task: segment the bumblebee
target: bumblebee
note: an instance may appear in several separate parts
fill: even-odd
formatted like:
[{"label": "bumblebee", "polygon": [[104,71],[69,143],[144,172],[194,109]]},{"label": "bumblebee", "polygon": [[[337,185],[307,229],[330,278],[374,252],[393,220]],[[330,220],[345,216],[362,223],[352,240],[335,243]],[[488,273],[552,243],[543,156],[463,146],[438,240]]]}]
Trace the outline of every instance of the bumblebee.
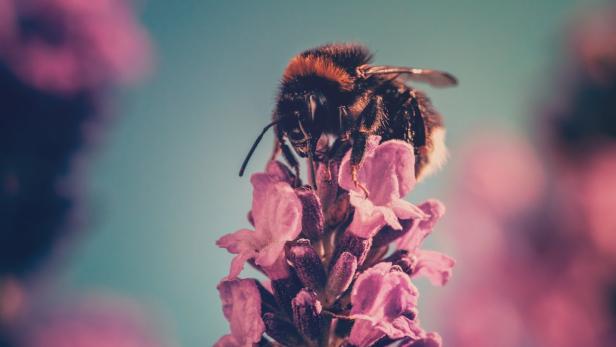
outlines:
[{"label": "bumblebee", "polygon": [[[263,130],[253,145],[243,163],[239,173],[242,177],[249,160],[265,132],[274,126],[276,136],[273,158],[281,152],[289,164],[298,172],[298,163],[288,145],[287,140],[299,156],[307,158],[313,178],[315,162],[322,161],[351,149],[351,163],[353,179],[358,186],[357,171],[364,155],[367,139],[371,135],[379,135],[383,141],[398,139],[410,143],[414,148],[416,157],[415,170],[416,176],[420,178],[434,171],[444,163],[447,153],[444,142],[445,132],[441,115],[437,113],[424,93],[410,86],[408,82],[423,82],[439,88],[457,85],[457,79],[449,73],[435,70],[393,66],[371,65],[372,53],[361,44],[329,44],[304,51],[291,59],[284,72],[271,122]],[[317,144],[323,135],[336,139],[326,153],[317,153]]]}]

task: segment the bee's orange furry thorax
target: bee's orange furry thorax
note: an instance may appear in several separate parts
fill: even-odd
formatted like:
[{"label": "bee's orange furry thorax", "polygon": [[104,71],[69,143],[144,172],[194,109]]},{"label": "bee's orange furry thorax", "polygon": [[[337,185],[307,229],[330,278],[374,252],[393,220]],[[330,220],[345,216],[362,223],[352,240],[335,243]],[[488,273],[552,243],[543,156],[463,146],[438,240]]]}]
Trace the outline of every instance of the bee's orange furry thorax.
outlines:
[{"label": "bee's orange furry thorax", "polygon": [[299,55],[292,58],[284,72],[283,77],[283,82],[287,82],[299,77],[314,75],[330,80],[339,84],[342,90],[351,90],[353,79],[345,70],[336,65],[328,58],[312,56],[313,55],[303,56]]}]

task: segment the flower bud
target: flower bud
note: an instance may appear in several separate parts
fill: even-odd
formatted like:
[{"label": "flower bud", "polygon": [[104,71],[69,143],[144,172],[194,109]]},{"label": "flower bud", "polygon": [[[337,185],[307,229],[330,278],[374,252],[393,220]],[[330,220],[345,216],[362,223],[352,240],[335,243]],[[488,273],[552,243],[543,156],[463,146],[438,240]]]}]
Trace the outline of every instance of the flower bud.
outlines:
[{"label": "flower bud", "polygon": [[404,272],[409,275],[413,275],[417,264],[417,259],[412,255],[410,255],[408,251],[404,250],[397,250],[384,260],[386,262],[390,262],[393,266],[397,266]]},{"label": "flower bud", "polygon": [[336,247],[332,263],[330,263],[330,270],[343,252],[347,252],[353,255],[357,258],[357,265],[361,266],[365,260],[368,253],[370,249],[372,244],[372,240],[360,237],[353,234],[347,231],[341,238]]},{"label": "flower bud", "polygon": [[313,341],[319,339],[321,328],[321,319],[320,315],[321,311],[321,304],[317,299],[317,295],[312,291],[303,288],[292,301],[293,320],[295,325],[304,336]]},{"label": "flower bud", "polygon": [[326,210],[334,203],[337,197],[339,187],[337,181],[339,164],[333,160],[330,161],[321,162],[317,170],[317,191],[321,201]]},{"label": "flower bud", "polygon": [[292,300],[302,288],[301,283],[295,274],[294,271],[290,271],[290,276],[286,278],[278,279],[271,281],[273,292],[277,302],[280,307],[290,314],[291,312],[291,302]]},{"label": "flower bud", "polygon": [[266,330],[265,331],[269,336],[285,346],[299,346],[304,345],[303,339],[293,324],[292,324],[287,320],[281,318],[276,314],[269,312],[262,315]]},{"label": "flower bud", "polygon": [[317,240],[323,234],[324,226],[324,217],[320,200],[312,188],[306,187],[297,188],[295,191],[302,205],[302,234],[306,237],[312,240]]},{"label": "flower bud", "polygon": [[299,239],[289,246],[286,252],[287,258],[295,268],[297,275],[304,286],[320,292],[325,285],[326,275],[320,258],[316,252],[311,246],[310,241],[306,239]]},{"label": "flower bud", "polygon": [[347,290],[352,281],[358,266],[356,257],[348,252],[343,252],[335,263],[330,272],[325,292],[325,300],[328,305],[332,303],[343,293]]},{"label": "flower bud", "polygon": [[260,281],[255,281],[256,286],[259,292],[261,298],[262,312],[272,312],[277,311],[278,305],[275,298],[269,290],[264,287]]}]

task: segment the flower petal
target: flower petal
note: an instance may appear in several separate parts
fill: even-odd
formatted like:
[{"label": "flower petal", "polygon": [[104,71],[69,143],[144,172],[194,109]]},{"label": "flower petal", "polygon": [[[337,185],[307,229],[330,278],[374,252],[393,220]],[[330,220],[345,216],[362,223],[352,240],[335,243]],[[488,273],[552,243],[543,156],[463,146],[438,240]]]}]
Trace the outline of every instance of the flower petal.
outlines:
[{"label": "flower petal", "polygon": [[236,254],[246,251],[252,248],[251,245],[251,241],[254,236],[254,231],[249,230],[245,229],[241,229],[233,233],[227,234],[221,237],[216,243],[218,247],[225,248],[231,253]]},{"label": "flower petal", "polygon": [[267,195],[263,201],[265,214],[260,222],[255,219],[257,226],[256,230],[263,239],[272,242],[295,240],[301,231],[302,209],[302,205],[294,190],[287,184],[283,182],[279,182],[270,186],[266,191]]},{"label": "flower petal", "polygon": [[418,219],[423,220],[429,218],[429,215],[425,213],[423,209],[407,201],[402,199],[398,199],[391,203],[391,208],[394,212],[397,218],[404,220],[411,219]]},{"label": "flower petal", "polygon": [[[301,231],[302,209],[301,203],[295,192],[288,183],[279,180],[274,176],[262,173],[257,173],[250,176],[254,188],[253,192],[252,215],[256,230],[251,235],[251,251],[257,252],[256,264],[265,267],[270,267],[283,253],[285,242],[295,239]],[[242,249],[248,252],[248,246]]]},{"label": "flower petal", "polygon": [[222,337],[214,344],[214,347],[244,347],[231,335],[226,335]]},{"label": "flower petal", "polygon": [[240,274],[243,269],[246,262],[250,259],[256,256],[256,252],[252,251],[253,252],[244,252],[239,254],[234,257],[231,263],[229,275],[228,274],[227,279],[234,279]]},{"label": "flower petal", "polygon": [[258,254],[255,259],[255,263],[260,266],[264,267],[268,267],[273,265],[282,255],[284,250],[285,244],[286,241],[282,241],[272,242],[265,247],[259,250]]},{"label": "flower petal", "polygon": [[366,238],[372,237],[382,227],[387,224],[385,217],[381,209],[374,206],[370,200],[362,198],[354,192],[350,192],[350,203],[355,206],[355,210],[352,221],[348,228],[354,235]]},{"label": "flower petal", "polygon": [[[360,191],[355,185],[352,179],[351,172],[351,161],[350,163],[351,149],[345,155],[342,160],[338,172],[338,182],[341,187],[346,190],[350,191],[354,190],[356,191]],[[359,172],[359,180],[365,183],[365,177],[362,176],[363,172],[361,168],[366,164],[366,162],[370,161],[369,157],[371,157],[379,143],[381,138],[380,136],[370,136],[366,144],[366,147],[364,153],[364,157]]]},{"label": "flower petal", "polygon": [[413,277],[420,276],[426,276],[432,284],[440,286],[445,285],[451,276],[453,267],[455,264],[455,260],[448,256],[439,252],[426,250],[419,250],[416,255],[417,257],[417,261]]},{"label": "flower petal", "polygon": [[[357,321],[351,331],[351,337],[358,342],[365,344],[368,338],[384,334],[391,338],[398,339],[404,337],[414,337],[418,327],[413,327],[416,323],[406,318],[405,314],[414,311],[417,303],[418,292],[408,276],[404,272],[397,270],[391,263],[385,262],[376,265],[362,273],[356,280],[351,297],[352,308],[350,317]],[[410,321],[402,324],[401,319]],[[363,321],[371,322],[370,324],[360,323]]]},{"label": "flower petal", "polygon": [[223,312],[230,325],[231,334],[234,339],[224,337],[220,340],[221,346],[234,346],[233,339],[238,343],[237,346],[249,346],[260,341],[262,335],[265,330],[265,326],[261,317],[261,299],[259,291],[254,280],[248,279],[237,279],[233,280],[222,280],[217,287],[223,306]]},{"label": "flower petal", "polygon": [[397,248],[406,250],[412,253],[417,250],[425,238],[431,233],[433,228],[437,221],[441,218],[445,211],[444,205],[439,200],[428,200],[418,206],[427,218],[424,218],[415,225],[413,225],[413,228],[396,242]]},{"label": "flower petal", "polygon": [[233,279],[239,275],[243,269],[245,262],[250,259],[256,256],[256,247],[254,237],[256,232],[246,229],[242,229],[233,233],[225,235],[219,239],[216,243],[219,247],[227,249],[230,253],[237,254],[233,259],[231,263],[230,272],[228,276],[229,279]]},{"label": "flower petal", "polygon": [[266,172],[268,175],[276,180],[285,182],[290,185],[294,185],[296,180],[295,175],[291,172],[287,166],[280,162],[276,160],[270,160],[266,166]]}]

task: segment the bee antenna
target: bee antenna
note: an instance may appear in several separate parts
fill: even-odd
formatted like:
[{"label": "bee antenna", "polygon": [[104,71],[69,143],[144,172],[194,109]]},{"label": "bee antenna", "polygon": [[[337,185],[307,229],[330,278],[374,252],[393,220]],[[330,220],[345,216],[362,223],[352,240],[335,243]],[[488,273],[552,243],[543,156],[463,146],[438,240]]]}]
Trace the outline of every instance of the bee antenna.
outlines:
[{"label": "bee antenna", "polygon": [[240,170],[239,173],[239,177],[243,176],[245,169],[256,148],[262,139],[262,138],[267,131],[273,126],[279,123],[282,120],[277,120],[270,123],[266,126],[263,129],[253,144],[244,160]]}]

